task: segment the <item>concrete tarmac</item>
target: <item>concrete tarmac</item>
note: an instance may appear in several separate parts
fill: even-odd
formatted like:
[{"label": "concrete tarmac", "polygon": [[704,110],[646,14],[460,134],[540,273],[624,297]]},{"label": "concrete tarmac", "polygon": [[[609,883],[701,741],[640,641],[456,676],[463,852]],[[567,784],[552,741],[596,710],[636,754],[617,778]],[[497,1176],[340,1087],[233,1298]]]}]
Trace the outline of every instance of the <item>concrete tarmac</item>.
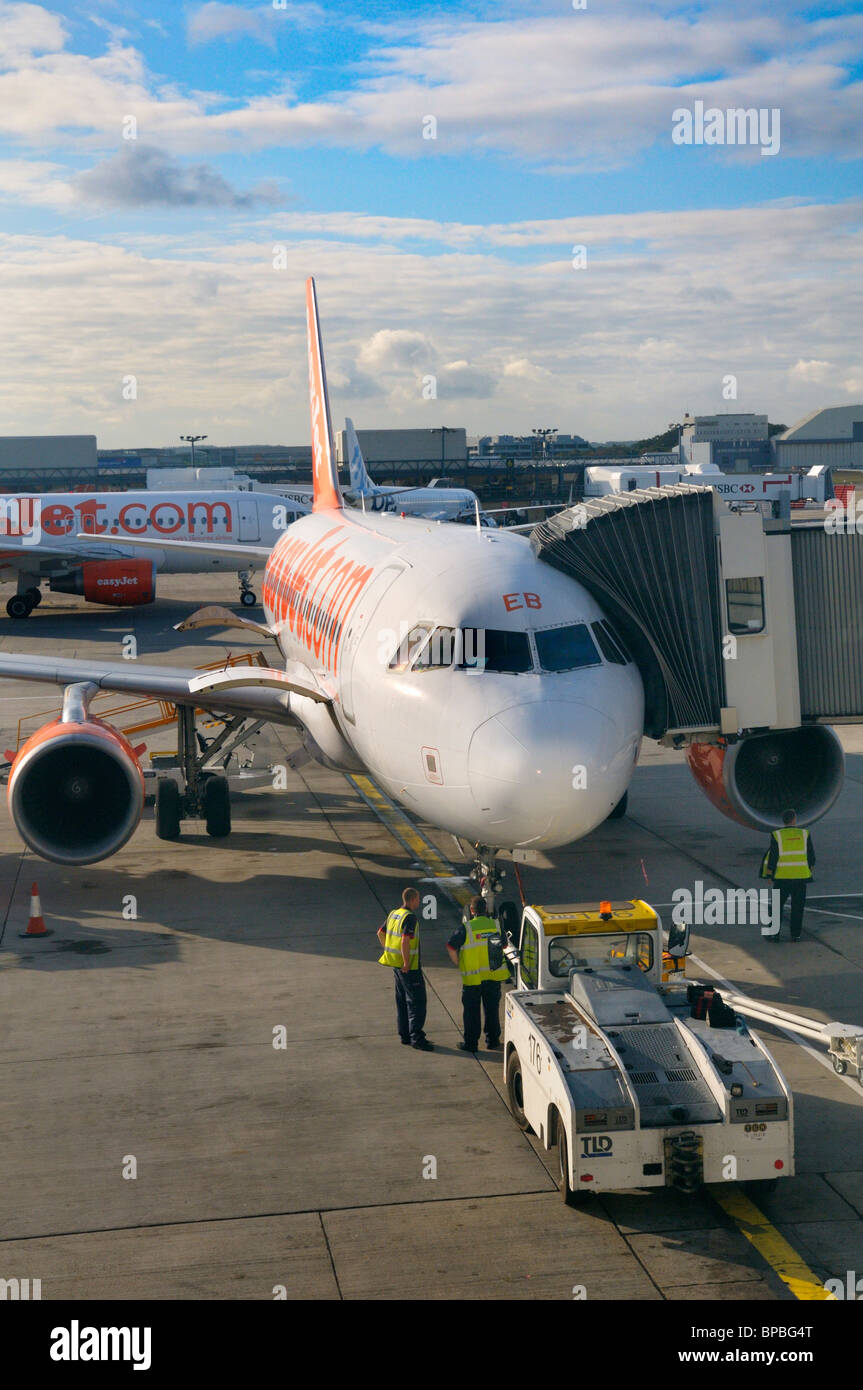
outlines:
[{"label": "concrete tarmac", "polygon": [[[460,981],[443,948],[458,915],[444,895],[422,930],[433,1054],[399,1046],[390,971],[377,966],[376,930],[406,884],[425,875],[343,777],[311,763],[276,780],[267,771],[298,744],[292,731],[269,729],[256,744],[254,763],[265,775],[233,783],[233,834],[218,842],[190,822],[177,844],[156,840],[151,809],[125,849],[105,862],[77,870],[47,863],[26,852],[4,808],[0,816],[0,1039],[4,1069],[0,1095],[0,1279],[41,1279],[43,1299],[378,1298],[790,1299],[789,1286],[707,1191],[690,1200],[665,1190],[597,1197],[575,1211],[563,1207],[551,1174],[551,1159],[517,1129],[503,1099],[501,1053],[460,1054]],[[547,903],[634,896],[665,905],[680,886],[756,886],[763,841],[720,817],[699,792],[680,756],[647,744],[631,789],[628,815],[524,872],[527,900]],[[847,785],[834,811],[814,829],[819,866],[801,943],[765,941],[754,928],[704,928],[693,941],[700,960],[743,990],[821,1018],[863,1023],[863,879],[860,873],[863,734],[845,730]],[[863,1090],[790,1039],[763,1029],[796,1093],[797,1174],[758,1206],[819,1280],[863,1270]],[[123,659],[123,636],[136,635],[140,660],[197,666],[258,645],[239,632],[175,634],[171,626],[198,604],[236,600],[229,576],[166,579],[152,608],[108,611],[50,594],[29,620],[0,624],[1,650]],[[57,707],[53,689],[1,682],[0,727],[6,746],[14,746],[18,718]],[[22,941],[34,877],[52,938]],[[444,855],[454,856],[452,839],[425,827]],[[150,751],[172,746],[168,729],[148,738]]]}]

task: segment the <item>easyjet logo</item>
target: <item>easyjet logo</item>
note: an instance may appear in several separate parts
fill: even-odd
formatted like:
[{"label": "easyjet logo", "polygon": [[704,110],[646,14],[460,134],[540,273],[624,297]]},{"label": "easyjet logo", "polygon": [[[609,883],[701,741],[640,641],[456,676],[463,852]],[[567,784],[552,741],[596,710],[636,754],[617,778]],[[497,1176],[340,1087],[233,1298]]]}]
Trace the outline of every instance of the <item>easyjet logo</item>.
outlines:
[{"label": "easyjet logo", "polygon": [[264,600],[278,621],[286,625],[294,638],[330,670],[336,671],[343,632],[348,615],[372,574],[374,567],[352,559],[340,553],[347,540],[344,526],[336,525],[315,542],[285,536],[275,549],[267,567],[263,589]]},{"label": "easyjet logo", "polygon": [[171,535],[182,530],[200,534],[212,534],[221,522],[230,533],[233,521],[232,509],[228,502],[195,500],[185,502],[161,500],[151,504],[141,501],[130,502],[120,507],[115,519],[109,522],[105,515],[109,504],[94,496],[73,504],[52,503],[42,508],[41,518],[42,530],[49,536],[76,535],[79,531],[95,534],[118,534],[141,535],[149,530],[164,535]]}]

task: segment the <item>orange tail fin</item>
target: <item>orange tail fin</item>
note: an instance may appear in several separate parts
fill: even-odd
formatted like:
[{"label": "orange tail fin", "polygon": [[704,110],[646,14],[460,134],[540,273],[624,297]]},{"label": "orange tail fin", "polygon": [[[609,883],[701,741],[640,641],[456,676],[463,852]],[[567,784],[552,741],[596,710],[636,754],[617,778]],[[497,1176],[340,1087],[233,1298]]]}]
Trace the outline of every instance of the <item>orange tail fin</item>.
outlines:
[{"label": "orange tail fin", "polygon": [[336,465],[324,360],[320,331],[314,279],[310,277],[306,283],[306,292],[313,473],[313,511],[341,509],[343,504]]}]

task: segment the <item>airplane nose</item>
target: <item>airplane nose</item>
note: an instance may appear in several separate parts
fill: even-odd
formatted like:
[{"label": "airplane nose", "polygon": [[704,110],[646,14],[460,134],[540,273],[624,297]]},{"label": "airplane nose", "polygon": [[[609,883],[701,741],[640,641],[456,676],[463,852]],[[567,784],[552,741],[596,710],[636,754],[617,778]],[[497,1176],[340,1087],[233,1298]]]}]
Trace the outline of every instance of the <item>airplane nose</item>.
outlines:
[{"label": "airplane nose", "polygon": [[605,819],[626,789],[633,767],[633,741],[623,733],[613,716],[581,702],[545,701],[509,707],[487,720],[476,729],[469,745],[468,774],[472,795],[489,834],[486,843],[499,847],[561,845],[588,833]]}]

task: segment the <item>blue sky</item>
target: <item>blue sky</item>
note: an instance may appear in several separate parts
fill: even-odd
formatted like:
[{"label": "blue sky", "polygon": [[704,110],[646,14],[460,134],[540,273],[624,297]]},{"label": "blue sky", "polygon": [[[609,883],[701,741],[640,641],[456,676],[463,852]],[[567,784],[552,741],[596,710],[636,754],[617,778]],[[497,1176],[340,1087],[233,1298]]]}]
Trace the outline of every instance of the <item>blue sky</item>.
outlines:
[{"label": "blue sky", "polygon": [[[104,445],[161,443],[195,427],[222,441],[299,441],[307,437],[301,280],[317,274],[335,414],[352,413],[360,425],[463,423],[470,432],[525,430],[545,421],[599,439],[650,434],[687,410],[722,409],[721,382],[729,372],[738,377],[738,397],[724,408],[764,410],[789,423],[816,405],[863,399],[859,287],[863,10],[857,3],[772,7],[757,0],[652,5],[641,0],[534,0],[528,3],[273,3],[18,4],[0,0],[0,214],[5,302],[17,311],[0,347],[2,431],[93,430]],[[780,149],[672,142],[672,112],[703,106],[779,111]],[[419,383],[431,373],[439,384],[435,400],[425,401]],[[586,269],[571,264],[575,244],[588,247]],[[131,375],[138,389],[131,401],[116,386]]]}]

